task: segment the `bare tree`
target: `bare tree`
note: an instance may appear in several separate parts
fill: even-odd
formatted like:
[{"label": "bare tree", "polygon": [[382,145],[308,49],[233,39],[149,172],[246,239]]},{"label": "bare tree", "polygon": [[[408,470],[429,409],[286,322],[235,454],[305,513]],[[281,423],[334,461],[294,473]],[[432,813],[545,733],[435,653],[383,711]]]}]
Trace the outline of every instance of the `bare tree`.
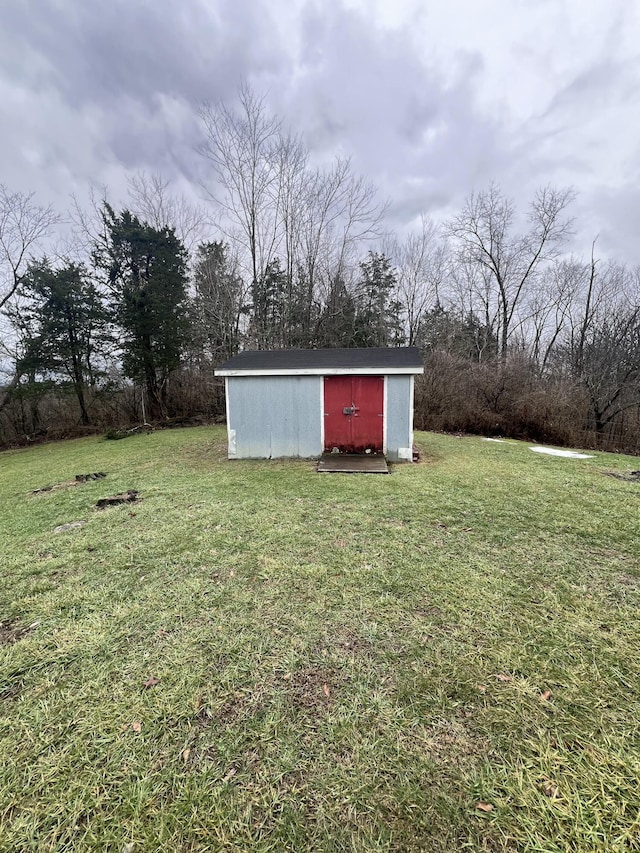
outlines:
[{"label": "bare tree", "polygon": [[582,264],[580,281],[570,308],[566,331],[558,348],[559,355],[564,355],[568,369],[588,395],[594,427],[599,440],[606,428],[627,410],[640,407],[640,307],[638,297],[640,290],[640,269],[631,270],[624,265],[612,261],[602,262],[595,257],[594,244],[589,262]]},{"label": "bare tree", "polygon": [[610,307],[606,315],[595,320],[588,331],[581,354],[581,370],[579,378],[589,397],[595,432],[600,441],[606,428],[620,415],[629,409],[640,409],[640,305],[619,304]]},{"label": "bare tree", "polygon": [[169,183],[158,173],[148,174],[142,171],[128,179],[128,193],[131,209],[139,218],[158,230],[169,228],[173,229],[180,240],[189,252],[203,239],[207,215],[202,205],[192,203],[183,195],[173,194]]},{"label": "bare tree", "polygon": [[[272,319],[285,327],[274,331],[274,340],[314,340],[313,324],[321,315],[320,308],[336,278],[344,281],[346,265],[357,266],[356,249],[362,242],[380,235],[380,224],[386,207],[377,201],[375,188],[354,172],[349,159],[337,158],[329,169],[310,168],[308,150],[300,138],[284,129],[282,121],[268,112],[264,97],[259,97],[245,84],[240,90],[238,108],[234,109],[224,103],[203,106],[200,112],[206,134],[199,151],[213,165],[215,181],[205,188],[218,209],[218,226],[237,256],[244,259],[251,283],[254,306],[264,303],[264,290],[276,287],[285,309],[276,311]],[[261,345],[267,345],[270,333],[261,320]]]},{"label": "bare tree", "polygon": [[494,288],[498,305],[499,335],[499,348],[502,359],[506,359],[510,337],[518,319],[517,312],[527,288],[536,278],[545,263],[556,258],[564,241],[571,231],[572,222],[564,216],[566,209],[575,196],[570,189],[543,188],[537,191],[529,207],[528,216],[529,229],[521,235],[515,232],[516,216],[512,201],[504,197],[495,183],[488,190],[472,194],[467,200],[461,212],[447,223],[446,232],[454,241],[459,259],[476,265],[486,272],[488,283]]},{"label": "bare tree", "polygon": [[571,323],[571,315],[584,282],[586,269],[583,261],[574,257],[557,259],[538,278],[537,285],[526,297],[522,324],[525,338],[529,338],[529,354],[543,372],[553,360],[552,356],[556,346]]},{"label": "bare tree", "polygon": [[278,153],[281,142],[281,120],[268,114],[264,96],[258,97],[246,83],[240,87],[238,110],[223,102],[202,105],[200,115],[204,129],[204,139],[197,150],[213,165],[215,182],[205,184],[205,190],[220,211],[219,226],[223,234],[230,240],[241,245],[248,256],[251,279],[256,283],[272,256],[277,240],[277,205],[274,201],[278,186]]},{"label": "bare tree", "polygon": [[300,260],[301,226],[305,218],[308,199],[306,184],[309,176],[308,163],[308,151],[299,138],[290,134],[286,136],[281,135],[274,153],[276,160],[275,164],[277,180],[273,185],[272,203],[276,213],[278,234],[274,248],[283,258],[284,273],[291,282],[296,274],[296,267]]},{"label": "bare tree", "polygon": [[[34,203],[34,193],[10,192],[6,186],[0,184],[0,311],[8,307],[10,302],[15,296],[24,278],[31,255],[51,233],[60,218],[51,206],[43,207]],[[17,362],[9,342],[4,337],[0,341],[0,369],[7,377],[0,392],[0,412],[8,404],[12,393],[19,384],[21,377],[16,366]]]},{"label": "bare tree", "polygon": [[420,229],[411,233],[401,242],[396,237],[389,241],[385,251],[392,259],[398,274],[397,296],[402,308],[407,327],[407,344],[414,345],[418,340],[419,334],[426,312],[441,303],[441,295],[446,275],[447,261],[446,247],[438,238],[437,230],[432,220],[423,215],[421,218]]},{"label": "bare tree", "polygon": [[336,281],[347,283],[350,270],[357,270],[357,255],[363,244],[377,240],[381,235],[381,224],[387,206],[378,200],[375,187],[353,171],[351,160],[337,157],[329,170],[316,169],[305,176],[305,193],[303,215],[298,225],[300,245],[300,263],[307,285],[307,307],[310,312],[314,300],[326,303]]},{"label": "bare tree", "polygon": [[60,219],[51,206],[42,207],[34,203],[34,194],[12,193],[4,186],[0,184],[0,310],[6,305],[16,292],[23,278],[30,255],[51,232]]},{"label": "bare tree", "polygon": [[477,265],[468,259],[462,258],[449,252],[447,267],[447,285],[446,298],[455,309],[460,317],[478,320],[472,324],[475,352],[478,362],[483,361],[496,355],[497,330],[499,326],[499,306],[491,282],[491,277],[486,269]]}]

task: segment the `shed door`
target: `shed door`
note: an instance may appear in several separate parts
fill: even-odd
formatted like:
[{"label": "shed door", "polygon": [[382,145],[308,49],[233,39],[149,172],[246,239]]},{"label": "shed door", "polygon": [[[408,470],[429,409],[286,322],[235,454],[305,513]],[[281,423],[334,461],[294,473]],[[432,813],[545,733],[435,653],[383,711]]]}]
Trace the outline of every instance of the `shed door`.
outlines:
[{"label": "shed door", "polygon": [[335,446],[345,453],[383,452],[384,388],[384,378],[377,376],[330,376],[324,378],[324,411],[325,431],[324,450],[330,452]]}]

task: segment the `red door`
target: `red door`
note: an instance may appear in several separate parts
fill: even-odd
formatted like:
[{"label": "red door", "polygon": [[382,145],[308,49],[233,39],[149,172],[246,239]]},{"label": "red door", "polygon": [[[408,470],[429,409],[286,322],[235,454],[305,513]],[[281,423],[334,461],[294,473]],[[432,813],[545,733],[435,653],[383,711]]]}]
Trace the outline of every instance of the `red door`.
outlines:
[{"label": "red door", "polygon": [[330,376],[324,378],[324,415],[325,429],[324,450],[330,452],[336,447],[343,453],[383,452],[384,386],[384,377],[372,376]]}]

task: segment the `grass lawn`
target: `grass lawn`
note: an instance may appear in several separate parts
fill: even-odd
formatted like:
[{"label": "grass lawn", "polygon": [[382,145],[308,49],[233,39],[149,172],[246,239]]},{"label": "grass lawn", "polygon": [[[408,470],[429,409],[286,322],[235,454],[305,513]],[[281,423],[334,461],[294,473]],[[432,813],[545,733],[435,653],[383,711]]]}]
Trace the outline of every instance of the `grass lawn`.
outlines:
[{"label": "grass lawn", "polygon": [[[123,441],[81,440],[0,454],[0,533],[3,581],[0,590],[0,851],[353,851],[640,851],[640,484],[610,476],[640,468],[639,459],[602,454],[586,461],[543,457],[519,443],[417,433],[422,463],[393,467],[391,476],[318,475],[309,461],[227,462],[224,428],[202,428],[135,436]],[[97,511],[95,500],[128,489],[140,490],[142,502]],[[35,494],[31,490],[95,470],[108,478]],[[84,526],[54,534],[56,525],[83,520]]]}]

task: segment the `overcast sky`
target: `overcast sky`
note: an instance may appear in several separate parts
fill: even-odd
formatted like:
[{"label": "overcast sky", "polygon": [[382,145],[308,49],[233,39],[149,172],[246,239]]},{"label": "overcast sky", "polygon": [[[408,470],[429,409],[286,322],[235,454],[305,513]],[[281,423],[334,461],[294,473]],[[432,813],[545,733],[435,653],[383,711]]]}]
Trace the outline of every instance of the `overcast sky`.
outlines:
[{"label": "overcast sky", "polygon": [[598,233],[600,252],[640,264],[640,0],[231,0],[1,0],[0,56],[0,180],[13,190],[35,191],[39,201],[67,209],[71,192],[83,196],[89,183],[107,184],[116,199],[123,193],[127,175],[142,169],[161,172],[185,190],[198,194],[197,173],[203,166],[194,150],[199,131],[195,110],[203,100],[232,99],[244,77],[307,141],[318,159],[338,152],[352,156],[355,164],[390,200],[389,227],[403,229],[423,211],[439,218],[457,209],[469,192],[496,181],[523,205],[542,184],[571,185],[580,193],[574,208],[580,228],[576,249],[583,251]]}]

